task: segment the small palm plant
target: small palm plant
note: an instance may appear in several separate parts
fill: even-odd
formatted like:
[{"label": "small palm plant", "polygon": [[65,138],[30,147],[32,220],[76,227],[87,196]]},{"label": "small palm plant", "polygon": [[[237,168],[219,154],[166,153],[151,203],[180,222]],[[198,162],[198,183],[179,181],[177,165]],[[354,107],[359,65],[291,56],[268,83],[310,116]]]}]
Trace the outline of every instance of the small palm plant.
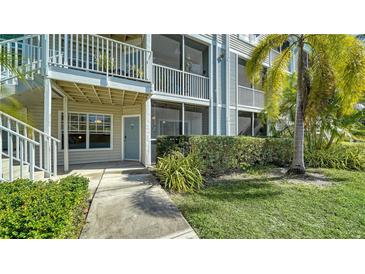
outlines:
[{"label": "small palm plant", "polygon": [[305,121],[316,120],[319,113],[323,113],[330,103],[330,99],[338,96],[341,101],[341,107],[338,111],[344,114],[349,114],[354,110],[354,106],[361,98],[365,90],[365,49],[363,43],[354,36],[350,35],[327,35],[305,34],[272,34],[261,40],[254,50],[251,58],[247,63],[247,73],[256,82],[263,70],[263,64],[273,48],[279,47],[288,41],[290,45],[277,56],[268,70],[267,77],[264,81],[264,86],[266,102],[265,107],[270,120],[275,121],[279,115],[279,107],[284,84],[288,73],[287,69],[292,58],[296,60],[297,68],[297,87],[295,117],[293,161],[287,173],[305,174],[304,155],[304,137]]},{"label": "small palm plant", "polygon": [[189,154],[185,157],[180,151],[175,151],[163,157],[159,158],[156,167],[156,173],[160,180],[163,184],[166,189],[177,192],[193,192],[200,189],[203,184],[203,179],[201,174],[197,166],[196,158],[193,154]]}]

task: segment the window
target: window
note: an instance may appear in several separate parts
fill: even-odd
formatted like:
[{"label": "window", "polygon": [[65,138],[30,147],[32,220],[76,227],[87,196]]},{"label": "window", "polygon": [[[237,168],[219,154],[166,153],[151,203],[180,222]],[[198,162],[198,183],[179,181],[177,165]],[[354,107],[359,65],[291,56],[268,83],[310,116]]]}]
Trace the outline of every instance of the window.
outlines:
[{"label": "window", "polygon": [[249,79],[247,75],[246,66],[246,60],[239,58],[238,59],[238,85],[246,87],[252,88],[251,80],[250,82]]},{"label": "window", "polygon": [[181,104],[177,104],[164,102],[160,102],[152,101],[152,106],[151,129],[151,138],[154,139],[161,135],[181,135],[182,131],[182,108]]},{"label": "window", "polygon": [[261,114],[255,113],[254,114],[254,135],[257,136],[267,136],[267,127],[266,122],[264,118],[259,115]]},{"label": "window", "polygon": [[241,135],[252,136],[252,113],[250,112],[239,111],[238,116],[238,135]]},{"label": "window", "polygon": [[[151,117],[151,157],[152,161],[155,161],[156,153],[156,140],[158,136],[166,135],[175,136],[183,135],[182,127],[183,113],[183,108],[181,103],[177,103],[158,101],[152,100]],[[184,135],[207,135],[209,132],[209,107],[184,104]]]},{"label": "window", "polygon": [[182,37],[179,35],[152,35],[152,43],[153,59],[153,63],[169,67],[180,70],[182,69]]},{"label": "window", "polygon": [[185,122],[184,127],[184,131],[185,135],[206,135],[208,134],[209,126],[208,122],[209,120],[208,107],[197,106],[189,105],[185,105],[184,110],[184,120]]},{"label": "window", "polygon": [[[97,114],[75,113],[68,113],[68,129],[69,133],[68,137],[69,141],[69,149],[88,149],[107,148],[111,148],[111,130],[112,126],[111,115]],[[63,144],[64,140],[63,128],[63,113],[61,113],[61,129],[62,149],[64,148]]]},{"label": "window", "polygon": [[262,34],[238,34],[238,39],[240,40],[254,44],[256,44],[258,41],[258,37]]},{"label": "window", "polygon": [[184,59],[185,67],[185,71],[192,73],[201,75],[206,76],[208,76],[208,46],[204,45],[203,45],[192,40],[187,38],[185,38],[185,61]]}]

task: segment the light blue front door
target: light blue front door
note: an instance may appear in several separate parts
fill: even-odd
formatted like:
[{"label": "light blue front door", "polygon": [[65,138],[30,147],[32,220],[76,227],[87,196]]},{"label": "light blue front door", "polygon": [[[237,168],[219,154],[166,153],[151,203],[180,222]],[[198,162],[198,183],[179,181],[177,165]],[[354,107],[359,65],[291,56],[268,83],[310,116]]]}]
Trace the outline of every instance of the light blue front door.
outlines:
[{"label": "light blue front door", "polygon": [[139,154],[140,148],[139,150],[140,142],[140,133],[139,118],[138,116],[135,116],[131,117],[124,117],[124,137],[123,135],[124,141],[124,159],[127,160],[139,160],[140,156]]}]

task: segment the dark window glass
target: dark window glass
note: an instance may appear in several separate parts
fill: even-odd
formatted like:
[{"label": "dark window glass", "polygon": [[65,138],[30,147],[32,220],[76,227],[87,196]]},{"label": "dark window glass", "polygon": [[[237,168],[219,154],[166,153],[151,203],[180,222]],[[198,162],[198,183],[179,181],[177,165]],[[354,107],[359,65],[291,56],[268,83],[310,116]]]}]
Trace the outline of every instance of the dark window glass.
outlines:
[{"label": "dark window glass", "polygon": [[181,104],[177,104],[161,102],[152,101],[152,106],[151,129],[151,138],[154,139],[161,135],[181,135],[182,131],[182,115]]},{"label": "dark window glass", "polygon": [[257,136],[267,136],[267,128],[266,123],[262,117],[257,113],[254,113],[254,135]]},{"label": "dark window glass", "polygon": [[192,73],[201,75],[206,76],[208,76],[208,46],[199,43],[193,40],[186,38],[185,39],[185,71]]},{"label": "dark window glass", "polygon": [[100,134],[90,134],[89,145],[90,148],[110,148],[111,142],[110,138],[110,134],[102,134],[98,133]]},{"label": "dark window glass", "polygon": [[185,135],[206,135],[208,134],[209,126],[209,113],[208,107],[195,106],[191,105],[185,105],[185,112],[184,116],[185,123],[184,127]]},{"label": "dark window glass", "polygon": [[[69,149],[87,149],[86,135],[87,119],[89,122],[89,143],[88,148],[111,148],[111,115],[87,114],[73,113],[69,113],[68,121],[69,139]],[[63,113],[61,114],[62,148],[64,148],[63,143]]]},{"label": "dark window glass", "polygon": [[251,112],[247,112],[239,111],[238,116],[238,135],[241,135],[252,136],[252,114]]},{"label": "dark window glass", "polygon": [[247,75],[246,66],[246,60],[239,58],[238,61],[238,85],[251,88],[252,86],[251,82],[248,77]]},{"label": "dark window glass", "polygon": [[[69,142],[69,149],[86,149],[86,134],[79,133],[81,134],[73,133],[69,133],[69,138],[68,136]],[[64,141],[64,137],[62,133],[62,150],[64,147],[63,145]]]},{"label": "dark window glass", "polygon": [[160,65],[166,66],[180,70],[182,69],[182,37],[179,35],[152,35],[153,62]]}]

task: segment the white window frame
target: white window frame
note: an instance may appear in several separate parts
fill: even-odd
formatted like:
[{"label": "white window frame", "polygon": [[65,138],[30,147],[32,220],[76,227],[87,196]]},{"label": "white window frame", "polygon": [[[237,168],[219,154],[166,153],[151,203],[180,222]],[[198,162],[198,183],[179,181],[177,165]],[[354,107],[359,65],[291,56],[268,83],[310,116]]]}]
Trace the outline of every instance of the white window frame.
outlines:
[{"label": "white window frame", "polygon": [[[70,149],[69,147],[69,152],[73,152],[74,151],[78,152],[95,151],[108,151],[113,150],[113,125],[114,123],[113,118],[113,114],[105,113],[86,112],[76,111],[69,111],[68,114],[73,114],[71,113],[78,114],[86,114],[86,148],[80,149]],[[107,115],[111,117],[110,141],[110,147],[108,148],[89,148],[90,143],[89,120],[89,115]],[[58,139],[62,141],[62,134],[63,130],[61,127],[61,116],[63,112],[64,111],[59,111],[58,114]],[[63,152],[62,145],[60,145],[58,150],[59,152]]]},{"label": "white window frame", "polygon": [[256,38],[254,34],[238,34],[238,39],[242,41],[246,42],[250,44],[255,45],[258,43],[257,36]]}]

